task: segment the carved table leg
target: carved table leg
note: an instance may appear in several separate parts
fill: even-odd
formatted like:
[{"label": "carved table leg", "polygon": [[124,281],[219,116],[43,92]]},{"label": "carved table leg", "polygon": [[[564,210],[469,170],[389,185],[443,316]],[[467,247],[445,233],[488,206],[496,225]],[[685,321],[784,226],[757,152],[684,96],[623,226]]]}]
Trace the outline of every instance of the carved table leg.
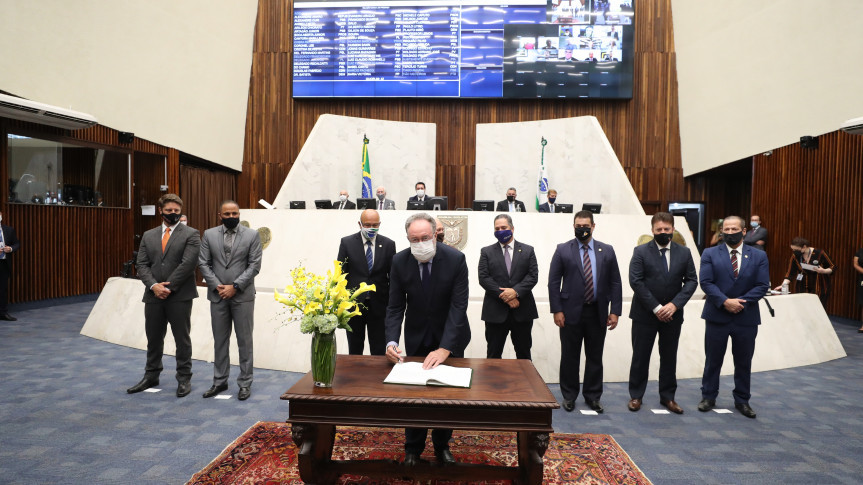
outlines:
[{"label": "carved table leg", "polygon": [[549,433],[519,432],[517,436],[518,446],[518,459],[520,475],[520,482],[526,484],[542,484],[543,476],[543,457],[547,449],[550,440]]},{"label": "carved table leg", "polygon": [[335,427],[331,425],[301,424],[292,424],[292,438],[298,449],[298,467],[301,479],[308,484],[323,484],[334,483],[337,478],[333,473],[328,465],[331,460],[335,431]]}]

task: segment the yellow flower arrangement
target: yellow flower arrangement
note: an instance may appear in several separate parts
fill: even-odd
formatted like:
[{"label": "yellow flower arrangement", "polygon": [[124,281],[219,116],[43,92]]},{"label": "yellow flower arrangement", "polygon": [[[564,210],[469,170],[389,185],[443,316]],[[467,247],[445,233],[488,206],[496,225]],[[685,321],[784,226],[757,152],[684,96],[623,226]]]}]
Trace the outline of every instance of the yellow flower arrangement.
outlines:
[{"label": "yellow flower arrangement", "polygon": [[335,260],[333,270],[328,271],[325,277],[306,271],[305,266],[299,266],[291,270],[292,284],[284,289],[284,293],[274,292],[275,299],[286,306],[292,317],[289,322],[300,321],[300,330],[304,333],[312,333],[331,334],[337,327],[351,331],[348,321],[353,317],[361,314],[360,304],[356,300],[361,294],[371,291],[376,291],[375,285],[368,285],[363,282],[358,288],[351,290],[347,288],[347,274],[342,272],[342,263]]}]

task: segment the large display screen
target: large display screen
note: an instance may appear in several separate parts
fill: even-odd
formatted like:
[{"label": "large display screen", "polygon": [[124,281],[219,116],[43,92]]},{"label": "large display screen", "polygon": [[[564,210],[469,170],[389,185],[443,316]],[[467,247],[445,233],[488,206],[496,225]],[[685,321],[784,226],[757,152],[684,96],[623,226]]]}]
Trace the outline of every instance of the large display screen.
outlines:
[{"label": "large display screen", "polygon": [[518,0],[514,3],[504,3],[500,0],[459,1],[455,0],[294,0],[292,97],[444,97],[489,98],[632,98],[634,0]]}]

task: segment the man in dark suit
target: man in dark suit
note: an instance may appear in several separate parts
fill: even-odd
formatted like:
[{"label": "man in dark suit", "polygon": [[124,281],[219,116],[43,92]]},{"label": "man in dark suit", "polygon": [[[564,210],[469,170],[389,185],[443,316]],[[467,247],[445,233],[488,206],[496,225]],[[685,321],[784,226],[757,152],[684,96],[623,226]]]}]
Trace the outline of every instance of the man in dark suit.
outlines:
[{"label": "man in dark suit", "polygon": [[[435,241],[435,220],[426,213],[417,213],[406,220],[406,231],[411,248],[400,251],[394,256],[390,276],[390,298],[386,317],[387,357],[392,363],[401,361],[398,345],[404,319],[404,341],[407,356],[425,356],[423,368],[432,368],[444,362],[449,356],[462,357],[471,335],[466,312],[468,301],[468,271],[465,256],[457,250]],[[405,466],[416,465],[425,447],[427,429],[407,428],[405,432]],[[443,464],[451,464],[455,462],[448,445],[453,430],[433,429],[432,436],[436,458]]]},{"label": "man in dark suit", "polygon": [[532,291],[538,280],[538,266],[533,247],[514,239],[514,228],[511,217],[506,214],[499,214],[494,221],[494,235],[500,241],[481,249],[478,271],[480,285],[486,290],[484,298],[481,316],[486,325],[487,358],[501,358],[506,339],[509,334],[518,359],[531,359],[532,331],[533,321],[538,315]]},{"label": "man in dark suit", "polygon": [[628,404],[629,411],[638,411],[641,407],[647,384],[650,358],[658,333],[660,364],[658,385],[661,404],[676,414],[683,414],[683,409],[674,401],[677,386],[676,375],[676,364],[678,345],[683,319],[683,307],[691,297],[697,287],[697,277],[690,249],[672,241],[674,230],[674,217],[666,212],[658,212],[651,219],[653,240],[634,249],[629,269],[629,283],[634,292],[631,308],[633,354],[629,378],[629,391],[631,399]]},{"label": "man in dark suit", "polygon": [[411,196],[408,200],[408,204],[406,208],[410,208],[410,202],[419,202],[424,209],[428,197],[426,193],[426,187],[424,182],[417,182],[415,185],[416,196]]},{"label": "man in dark suit", "polygon": [[255,290],[254,278],[260,272],[262,261],[262,244],[257,231],[241,225],[239,205],[231,199],[221,203],[219,214],[222,224],[206,230],[203,235],[199,259],[199,268],[207,284],[207,297],[210,302],[211,323],[214,340],[214,377],[212,387],[203,394],[203,398],[209,398],[227,390],[230,371],[229,345],[232,327],[236,335],[239,356],[240,372],[237,382],[239,387],[238,400],[244,401],[250,397],[253,378],[253,342]]},{"label": "man in dark suit", "polygon": [[526,210],[523,202],[516,199],[517,194],[515,187],[511,187],[507,190],[506,199],[497,203],[496,211],[500,212],[526,212]]},{"label": "man in dark suit", "polygon": [[561,350],[560,381],[564,409],[569,412],[573,411],[579,391],[579,374],[581,347],[583,341],[586,358],[583,395],[588,406],[598,413],[604,412],[600,400],[603,388],[603,354],[606,329],[612,330],[616,327],[622,311],[622,289],[620,273],[613,247],[591,238],[595,227],[592,212],[580,211],[574,215],[575,239],[557,246],[550,265],[548,285],[550,309],[554,316],[554,322],[560,329]]},{"label": "man in dark suit", "polygon": [[747,232],[744,238],[744,244],[766,252],[766,245],[768,238],[768,230],[762,226],[760,216],[756,215],[751,215],[750,222],[751,230]]},{"label": "man in dark suit", "polygon": [[378,233],[380,226],[380,216],[376,210],[366,209],[361,214],[359,223],[360,231],[342,238],[339,246],[337,260],[343,262],[342,271],[347,274],[348,288],[358,288],[361,282],[376,286],[376,291],[361,294],[362,314],[354,317],[349,322],[351,329],[347,334],[350,355],[363,355],[366,331],[368,334],[370,355],[385,355],[386,341],[384,324],[389,296],[389,273],[395,251],[395,243],[390,239]]},{"label": "man in dark suit", "polygon": [[352,210],[356,209],[356,204],[348,199],[348,192],[345,190],[340,190],[339,201],[334,201],[333,204],[332,209],[341,210]]},{"label": "man in dark suit", "polygon": [[733,393],[736,408],[746,417],[755,418],[756,414],[749,405],[751,365],[760,318],[759,300],[769,291],[769,267],[766,253],[743,244],[743,238],[746,232],[744,220],[736,215],[724,218],[722,226],[723,242],[704,251],[701,258],[700,284],[707,297],[702,316],[706,323],[705,336],[705,364],[701,386],[702,399],[698,406],[699,411],[705,412],[713,409],[719,391],[720,375],[729,337],[732,344],[735,386]]},{"label": "man in dark suit", "polygon": [[198,297],[195,275],[201,243],[199,231],[179,222],[184,202],[175,194],[166,194],[158,200],[163,223],[158,227],[146,231],[142,237],[136,261],[137,273],[145,287],[143,299],[145,306],[145,330],[147,337],[147,359],[144,377],[134,386],[128,389],[127,393],[136,393],[158,385],[162,366],[164,339],[169,322],[176,345],[176,378],[178,382],[177,397],[184,397],[190,393],[191,363],[190,319],[193,299]]},{"label": "man in dark suit", "polygon": [[[17,252],[20,247],[20,242],[14,229],[10,226],[4,224],[0,224],[0,320],[11,321],[15,321],[18,319],[8,313],[8,284],[11,274],[11,256],[13,252]],[[2,221],[2,213],[0,213],[0,221]]]},{"label": "man in dark suit", "polygon": [[548,213],[554,213],[559,211],[556,205],[557,191],[553,189],[549,189],[547,197],[547,202],[540,205],[539,208],[539,212]]}]

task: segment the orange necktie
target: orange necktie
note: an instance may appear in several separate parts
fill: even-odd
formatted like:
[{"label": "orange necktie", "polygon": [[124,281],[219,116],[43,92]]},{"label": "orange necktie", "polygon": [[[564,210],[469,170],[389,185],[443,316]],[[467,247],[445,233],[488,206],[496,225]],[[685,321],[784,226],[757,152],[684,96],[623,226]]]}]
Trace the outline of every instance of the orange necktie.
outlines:
[{"label": "orange necktie", "polygon": [[171,227],[166,227],[166,229],[163,235],[162,240],[162,248],[164,254],[164,252],[170,236]]}]

